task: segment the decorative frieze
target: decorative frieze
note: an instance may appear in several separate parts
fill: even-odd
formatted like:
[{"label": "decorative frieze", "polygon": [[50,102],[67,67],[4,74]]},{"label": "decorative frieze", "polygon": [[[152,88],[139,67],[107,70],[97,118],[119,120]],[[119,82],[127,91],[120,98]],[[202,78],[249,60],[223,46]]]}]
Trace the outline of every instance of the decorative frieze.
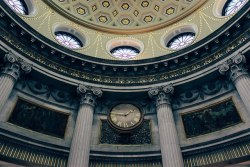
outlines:
[{"label": "decorative frieze", "polygon": [[131,77],[116,77],[105,75],[100,75],[86,72],[67,67],[53,61],[45,57],[39,53],[29,49],[29,48],[22,43],[3,29],[0,29],[0,35],[6,42],[10,44],[25,55],[34,62],[43,65],[48,69],[70,77],[85,81],[90,82],[108,85],[121,85],[119,86],[139,85],[143,84],[144,85],[151,84],[168,81],[176,79],[190,75],[207,67],[213,65],[220,60],[225,57],[232,53],[240,47],[244,45],[249,41],[250,35],[250,28],[243,33],[237,38],[223,48],[208,56],[190,65],[185,66],[178,69],[152,75],[141,76]]},{"label": "decorative frieze", "polygon": [[223,80],[218,78],[214,80],[216,81],[211,82],[207,82],[203,84],[201,84],[185,91],[184,92],[176,93],[173,99],[172,106],[174,110],[175,110],[190,106],[210,100],[219,96],[230,92],[234,90],[235,89],[232,83],[228,80]]},{"label": "decorative frieze", "polygon": [[30,79],[23,78],[18,81],[15,87],[15,89],[28,95],[31,97],[38,99],[43,99],[41,100],[46,101],[49,103],[54,103],[64,107],[76,110],[78,106],[78,103],[75,93],[69,92],[71,91],[66,91],[56,87],[55,85],[52,86],[38,81],[34,79],[28,78]]}]

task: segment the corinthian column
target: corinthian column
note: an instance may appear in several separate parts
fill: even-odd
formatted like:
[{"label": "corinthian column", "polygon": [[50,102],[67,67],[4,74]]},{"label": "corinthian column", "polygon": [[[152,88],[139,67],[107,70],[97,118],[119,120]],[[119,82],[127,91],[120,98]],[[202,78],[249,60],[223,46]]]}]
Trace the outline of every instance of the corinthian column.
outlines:
[{"label": "corinthian column", "polygon": [[77,89],[78,92],[81,96],[80,104],[77,118],[71,145],[69,157],[68,162],[68,167],[88,167],[89,160],[89,156],[91,140],[91,133],[93,117],[95,102],[96,98],[101,96],[103,94],[102,93],[101,89],[97,88],[88,88],[82,85],[80,85]]},{"label": "corinthian column", "polygon": [[0,111],[1,111],[9,96],[16,82],[22,73],[29,73],[31,70],[31,65],[19,59],[11,53],[7,53],[4,58],[5,64],[0,74]]},{"label": "corinthian column", "polygon": [[172,111],[171,104],[171,94],[172,96],[174,90],[172,86],[170,85],[164,87],[158,88],[150,89],[148,93],[150,97],[154,99],[156,103],[157,113],[159,131],[161,148],[163,167],[183,167],[184,165],[179,142]]},{"label": "corinthian column", "polygon": [[218,66],[219,72],[223,75],[227,75],[234,84],[243,102],[247,108],[250,113],[250,77],[245,66],[246,60],[244,55],[240,54],[238,54],[238,55],[231,59]]}]

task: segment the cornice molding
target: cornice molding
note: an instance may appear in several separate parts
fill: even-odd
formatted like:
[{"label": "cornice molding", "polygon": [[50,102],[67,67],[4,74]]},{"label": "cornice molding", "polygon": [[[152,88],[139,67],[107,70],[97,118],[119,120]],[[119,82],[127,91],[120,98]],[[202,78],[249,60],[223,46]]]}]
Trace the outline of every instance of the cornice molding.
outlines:
[{"label": "cornice molding", "polygon": [[71,69],[53,61],[31,49],[22,43],[16,38],[11,35],[5,30],[1,29],[0,32],[0,38],[13,49],[17,51],[21,54],[33,62],[59,74],[62,75],[77,79],[82,81],[87,82],[104,85],[130,86],[155,84],[174,80],[183,77],[193,74],[215,64],[224,58],[227,57],[241,47],[248,43],[250,36],[250,28],[240,35],[230,43],[208,57],[202,59],[197,62],[179,69],[153,75],[149,75],[133,77],[125,77],[113,76],[97,75],[90,71],[89,73],[79,70]]}]

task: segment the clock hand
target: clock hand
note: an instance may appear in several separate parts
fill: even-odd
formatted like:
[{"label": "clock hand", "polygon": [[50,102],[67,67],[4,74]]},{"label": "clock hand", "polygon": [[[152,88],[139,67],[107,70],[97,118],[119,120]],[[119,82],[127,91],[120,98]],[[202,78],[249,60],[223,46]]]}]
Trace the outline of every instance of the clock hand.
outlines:
[{"label": "clock hand", "polygon": [[111,113],[114,115],[127,116],[123,113]]},{"label": "clock hand", "polygon": [[124,114],[127,115],[129,114],[131,110],[127,112]]},{"label": "clock hand", "polygon": [[126,114],[126,116],[129,115],[129,114],[134,112],[134,110],[129,110]]}]

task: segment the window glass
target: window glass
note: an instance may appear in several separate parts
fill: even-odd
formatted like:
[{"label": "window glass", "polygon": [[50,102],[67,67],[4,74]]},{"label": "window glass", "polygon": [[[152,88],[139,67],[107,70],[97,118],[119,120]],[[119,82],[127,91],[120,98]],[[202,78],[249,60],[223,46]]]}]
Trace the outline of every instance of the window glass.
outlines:
[{"label": "window glass", "polygon": [[195,37],[195,34],[190,32],[185,32],[187,33],[182,33],[174,37],[168,42],[167,47],[175,50],[181,49],[191,44],[193,41]]},{"label": "window glass", "polygon": [[223,8],[222,14],[223,16],[227,16],[237,12],[246,2],[248,0],[228,0],[225,4]]},{"label": "window glass", "polygon": [[27,15],[28,15],[28,10],[27,6],[23,0],[6,0],[6,2],[10,7],[11,9],[20,14]]},{"label": "window glass", "polygon": [[57,32],[55,33],[57,41],[64,46],[72,49],[76,49],[82,47],[83,45],[82,43],[78,38],[71,34],[66,32]]},{"label": "window glass", "polygon": [[140,51],[136,48],[129,46],[118,46],[120,47],[116,47],[114,48],[110,51],[113,57],[121,59],[130,59],[134,58],[138,55]]}]

